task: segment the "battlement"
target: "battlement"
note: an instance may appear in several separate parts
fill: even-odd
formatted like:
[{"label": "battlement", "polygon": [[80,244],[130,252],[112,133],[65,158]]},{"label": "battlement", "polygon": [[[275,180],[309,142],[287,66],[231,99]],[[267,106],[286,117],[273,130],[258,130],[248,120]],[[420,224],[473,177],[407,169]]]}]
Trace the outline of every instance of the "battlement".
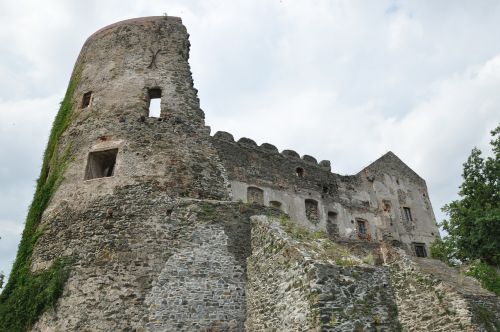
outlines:
[{"label": "battlement", "polygon": [[236,142],[233,135],[227,132],[221,131],[217,131],[213,136],[214,139],[231,143],[237,143],[244,148],[248,148],[257,150],[261,150],[266,153],[279,154],[282,156],[291,160],[301,160],[308,164],[321,167],[326,170],[331,170],[331,163],[327,160],[323,160],[318,163],[317,159],[309,155],[304,155],[301,157],[296,151],[288,149],[284,150],[280,153],[276,146],[272,144],[268,143],[263,143],[259,146],[255,141],[249,138],[243,137]]}]

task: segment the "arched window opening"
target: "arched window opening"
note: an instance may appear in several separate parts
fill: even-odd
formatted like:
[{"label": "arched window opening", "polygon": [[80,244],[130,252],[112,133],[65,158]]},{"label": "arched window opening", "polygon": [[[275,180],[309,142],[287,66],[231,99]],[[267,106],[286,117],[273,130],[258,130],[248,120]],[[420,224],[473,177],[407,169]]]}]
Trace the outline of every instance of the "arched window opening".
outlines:
[{"label": "arched window opening", "polygon": [[160,117],[161,115],[161,102],[162,92],[160,88],[153,88],[148,90],[149,103],[148,108],[148,116],[151,117]]},{"label": "arched window opening", "polygon": [[255,187],[248,187],[247,190],[247,201],[248,203],[252,203],[260,205],[264,205],[263,192],[263,190],[259,188]]},{"label": "arched window opening", "polygon": [[318,202],[312,199],[306,199],[305,202],[305,207],[306,217],[311,223],[316,224],[319,222]]}]

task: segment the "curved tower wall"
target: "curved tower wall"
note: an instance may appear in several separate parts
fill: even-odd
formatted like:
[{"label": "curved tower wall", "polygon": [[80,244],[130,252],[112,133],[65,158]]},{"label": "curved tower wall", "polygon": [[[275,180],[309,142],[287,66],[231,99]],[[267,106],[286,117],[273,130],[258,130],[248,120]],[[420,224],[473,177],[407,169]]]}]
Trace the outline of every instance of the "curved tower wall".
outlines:
[{"label": "curved tower wall", "polygon": [[[221,178],[220,168],[213,156],[214,152],[204,138],[208,136],[209,129],[204,126],[204,119],[192,80],[188,60],[189,45],[187,32],[180,19],[171,17],[153,17],[120,22],[98,31],[86,41],[75,67],[75,72],[80,76],[73,98],[73,117],[59,147],[71,146],[72,161],[65,174],[65,180],[59,189],[55,200],[64,199],[86,201],[95,195],[111,193],[116,187],[147,181],[155,181],[173,194],[197,198],[222,198],[226,195],[225,188],[218,183]],[[92,181],[85,181],[89,152],[118,148],[113,176]],[[149,96],[150,90],[161,91],[161,118],[148,117]],[[84,107],[85,94],[91,93],[89,106]],[[203,174],[192,169],[204,169]]]},{"label": "curved tower wall", "polygon": [[[148,326],[160,329],[190,329],[189,324],[195,322],[199,328],[208,329],[216,321],[244,323],[244,258],[236,258],[227,248],[229,240],[225,228],[220,225],[207,226],[196,223],[197,200],[228,200],[229,195],[223,167],[209,139],[209,128],[204,125],[204,118],[193,84],[188,61],[189,44],[187,32],[180,19],[173,17],[146,17],[117,23],[98,31],[87,40],[78,58],[73,75],[74,89],[70,123],[57,143],[56,158],[68,156],[63,178],[44,213],[37,230],[44,230],[35,245],[30,265],[31,273],[45,272],[60,257],[71,257],[70,275],[58,304],[58,312],[46,312],[37,323],[34,330],[118,330]],[[161,117],[148,117],[150,95],[161,89]],[[228,292],[233,299],[231,308],[217,312],[225,317],[212,317],[222,292]],[[196,280],[211,271],[210,290],[199,290]],[[182,312],[199,306],[204,297],[212,301],[204,304],[204,310],[184,317]],[[185,266],[201,271],[189,282],[176,271],[189,272]],[[166,277],[175,276],[169,279],[174,288],[163,286]],[[185,307],[175,305],[182,297],[186,303]],[[175,317],[158,318],[167,311]],[[216,283],[221,277],[225,280],[224,286]],[[185,294],[191,294],[191,300],[185,300]]]}]

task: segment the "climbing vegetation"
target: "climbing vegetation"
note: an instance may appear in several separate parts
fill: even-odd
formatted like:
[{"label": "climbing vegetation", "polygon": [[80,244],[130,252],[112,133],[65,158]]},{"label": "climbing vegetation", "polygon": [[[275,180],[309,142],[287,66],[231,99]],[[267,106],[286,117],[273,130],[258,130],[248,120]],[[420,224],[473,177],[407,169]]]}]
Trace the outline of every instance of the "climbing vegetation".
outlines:
[{"label": "climbing vegetation", "polygon": [[69,147],[66,147],[59,156],[57,152],[62,150],[58,144],[61,136],[68,126],[70,122],[72,114],[74,92],[80,77],[81,69],[77,67],[72,76],[67,91],[54,121],[43,160],[42,170],[38,179],[34,197],[29,209],[17,255],[8,281],[3,291],[0,295],[0,331],[24,331],[29,329],[37,320],[40,315],[48,309],[53,307],[61,294],[69,273],[69,258],[60,258],[55,260],[50,268],[35,274],[30,272],[31,257],[37,240],[44,231],[38,228],[42,215],[55,191],[62,180],[64,171],[69,157]]}]

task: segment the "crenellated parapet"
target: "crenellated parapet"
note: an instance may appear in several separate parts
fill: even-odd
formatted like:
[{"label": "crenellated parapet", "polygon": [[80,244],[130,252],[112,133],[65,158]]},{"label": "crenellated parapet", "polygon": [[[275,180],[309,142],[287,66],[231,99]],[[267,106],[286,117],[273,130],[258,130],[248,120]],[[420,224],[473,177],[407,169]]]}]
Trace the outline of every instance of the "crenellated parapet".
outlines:
[{"label": "crenellated parapet", "polygon": [[244,148],[252,148],[258,151],[275,154],[279,154],[282,156],[291,160],[301,160],[310,165],[319,166],[326,170],[331,170],[331,164],[329,160],[324,160],[318,163],[317,159],[312,156],[308,155],[304,155],[301,157],[296,151],[287,149],[284,150],[280,153],[278,149],[275,145],[268,143],[263,143],[259,146],[255,141],[249,138],[243,137],[236,142],[233,135],[227,132],[221,131],[217,131],[213,136],[214,139],[230,143],[236,143]]}]

